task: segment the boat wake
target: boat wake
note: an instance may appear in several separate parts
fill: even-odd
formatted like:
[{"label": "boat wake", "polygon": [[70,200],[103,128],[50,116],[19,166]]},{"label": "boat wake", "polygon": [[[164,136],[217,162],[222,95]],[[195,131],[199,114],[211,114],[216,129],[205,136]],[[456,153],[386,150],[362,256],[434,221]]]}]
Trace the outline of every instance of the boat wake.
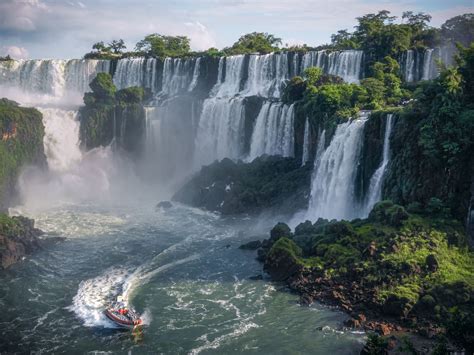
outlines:
[{"label": "boat wake", "polygon": [[[81,282],[77,293],[70,308],[83,322],[86,327],[93,327],[116,328],[118,327],[106,317],[103,312],[107,305],[121,296],[125,303],[130,304],[131,298],[135,290],[140,286],[145,284],[154,276],[166,270],[181,264],[183,264],[199,258],[200,254],[194,254],[189,256],[157,267],[153,267],[154,260],[139,267],[132,272],[130,270],[113,268],[108,270],[103,274],[97,277],[87,280]],[[145,310],[142,316],[143,325],[148,325],[151,321],[151,316],[149,311]]]}]

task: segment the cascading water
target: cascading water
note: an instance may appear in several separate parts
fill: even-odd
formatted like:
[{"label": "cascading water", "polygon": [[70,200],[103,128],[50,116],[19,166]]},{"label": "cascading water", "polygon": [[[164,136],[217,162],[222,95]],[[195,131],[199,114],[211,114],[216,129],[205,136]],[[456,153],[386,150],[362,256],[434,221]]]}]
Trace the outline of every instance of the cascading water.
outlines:
[{"label": "cascading water", "polygon": [[200,70],[201,58],[202,57],[197,58],[195,63],[194,68],[192,80],[189,86],[188,91],[193,91],[196,87],[198,83],[198,79],[200,74]]},{"label": "cascading water", "polygon": [[157,82],[157,61],[153,58],[148,59],[142,58],[129,58],[127,59],[122,59],[117,62],[117,66],[113,78],[114,83],[118,89],[129,88],[127,87],[137,86],[146,88],[150,88],[155,93]]},{"label": "cascading water", "polygon": [[254,95],[258,96],[279,98],[281,93],[281,88],[285,80],[289,79],[289,72],[288,53],[272,53],[264,55],[251,55],[249,60],[248,73],[248,77],[244,94],[250,96]]},{"label": "cascading water", "polygon": [[303,167],[309,160],[309,150],[310,138],[310,134],[309,119],[307,116],[305,123],[304,135],[303,140],[302,164]]},{"label": "cascading water", "polygon": [[170,95],[175,95],[182,91],[189,90],[190,86],[192,83],[196,73],[199,73],[200,60],[191,58],[187,58],[183,59],[179,58],[166,58],[164,62],[162,85],[162,93]]},{"label": "cascading water", "polygon": [[40,108],[43,118],[43,123],[45,127],[44,144],[45,152],[47,159],[49,169],[53,171],[62,172],[69,170],[71,167],[82,159],[82,153],[80,149],[79,134],[79,123],[77,119],[77,111],[70,111],[53,108]]},{"label": "cascading water", "polygon": [[23,103],[32,105],[49,103],[58,104],[78,104],[82,103],[82,96],[85,92],[90,90],[89,85],[90,81],[95,77],[98,72],[109,72],[110,62],[103,60],[22,60],[20,61],[10,61],[0,62],[0,91],[5,96]]},{"label": "cascading water", "polygon": [[434,61],[433,55],[434,49],[426,49],[424,54],[423,67],[423,72],[421,80],[429,80],[435,77],[436,76],[435,71],[436,73],[436,64]]},{"label": "cascading water", "polygon": [[339,124],[330,144],[323,152],[320,159],[316,158],[311,187],[311,194],[307,218],[314,221],[319,218],[336,219],[351,219],[359,216],[354,195],[356,172],[362,144],[363,129],[368,117],[367,113],[363,113],[359,118],[345,123]]},{"label": "cascading water", "polygon": [[414,50],[409,50],[404,53],[403,64],[403,72],[405,81],[410,82],[416,81],[415,80],[415,67],[416,69],[415,62],[415,54]]},{"label": "cascading water", "polygon": [[250,151],[248,159],[252,160],[259,156],[264,154],[275,155],[280,155],[286,157],[294,156],[294,104],[289,106],[278,102],[265,102],[262,107],[256,120],[251,140]]},{"label": "cascading water", "polygon": [[240,158],[243,152],[244,136],[244,127],[245,111],[244,102],[242,98],[235,96],[240,90],[243,72],[244,56],[240,55],[220,59],[218,70],[218,81],[211,91],[211,97],[204,101],[199,120],[195,141],[194,165],[196,169],[217,159],[219,160],[226,157],[233,159]]},{"label": "cascading water", "polygon": [[245,56],[241,55],[237,55],[235,56],[225,57],[221,57],[219,61],[218,74],[218,83],[214,87],[211,92],[211,97],[228,97],[237,95],[240,92],[243,74],[244,66],[244,62]]},{"label": "cascading water", "polygon": [[388,114],[387,116],[385,128],[382,161],[380,165],[374,173],[371,178],[367,197],[365,207],[365,214],[368,215],[376,203],[381,200],[382,196],[382,186],[385,173],[387,166],[389,162],[390,154],[390,138],[392,130],[393,124],[393,114]]},{"label": "cascading water", "polygon": [[308,52],[303,55],[301,69],[301,73],[307,68],[315,66],[316,67],[322,68],[325,73],[339,76],[344,79],[345,82],[355,83],[359,82],[361,74],[362,64],[363,52],[358,50],[349,50],[345,51],[341,51],[328,53],[327,51]]},{"label": "cascading water", "polygon": [[196,138],[196,143],[195,162],[198,167],[226,157],[232,159],[236,159],[241,157],[243,153],[244,137],[244,127],[245,119],[243,102],[240,98],[224,99],[215,98],[208,99],[204,102]]}]

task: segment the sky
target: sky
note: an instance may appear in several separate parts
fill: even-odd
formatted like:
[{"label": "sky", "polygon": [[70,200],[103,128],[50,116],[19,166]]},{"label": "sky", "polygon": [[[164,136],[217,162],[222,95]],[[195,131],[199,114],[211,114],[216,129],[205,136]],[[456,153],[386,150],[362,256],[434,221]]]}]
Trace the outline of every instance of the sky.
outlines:
[{"label": "sky", "polygon": [[192,50],[202,50],[211,47],[221,48],[232,45],[241,35],[254,31],[271,33],[283,39],[283,44],[305,44],[315,46],[330,42],[330,35],[341,29],[348,29],[352,31],[357,22],[356,17],[369,13],[375,13],[383,9],[391,11],[392,15],[399,16],[405,11],[424,12],[432,15],[431,25],[437,27],[453,16],[474,11],[474,0],[404,0],[398,1],[378,0],[193,0],[6,0],[0,0],[0,55],[8,54],[17,59],[36,58],[80,58],[91,49],[92,44],[99,41],[109,42],[114,39],[124,39],[129,50],[133,49],[136,42],[151,33],[170,35],[185,35],[190,38]]}]

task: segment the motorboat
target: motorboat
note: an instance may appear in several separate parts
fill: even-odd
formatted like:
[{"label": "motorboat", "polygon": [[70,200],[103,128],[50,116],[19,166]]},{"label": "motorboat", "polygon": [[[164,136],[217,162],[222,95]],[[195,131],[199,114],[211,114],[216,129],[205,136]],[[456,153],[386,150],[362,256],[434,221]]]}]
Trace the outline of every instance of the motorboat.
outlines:
[{"label": "motorboat", "polygon": [[108,319],[109,319],[117,325],[121,327],[126,328],[132,329],[142,324],[142,320],[136,311],[132,307],[128,306],[121,296],[119,296],[116,301],[109,305],[104,312]]}]

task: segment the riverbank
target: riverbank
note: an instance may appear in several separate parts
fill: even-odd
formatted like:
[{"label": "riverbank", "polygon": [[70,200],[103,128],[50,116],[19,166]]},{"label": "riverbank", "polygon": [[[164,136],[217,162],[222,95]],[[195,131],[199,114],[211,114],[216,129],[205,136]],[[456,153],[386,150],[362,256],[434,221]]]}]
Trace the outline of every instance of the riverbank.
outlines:
[{"label": "riverbank", "polygon": [[298,293],[303,304],[310,304],[315,301],[336,306],[352,317],[345,323],[346,327],[373,331],[384,336],[395,334],[416,334],[437,342],[447,336],[454,346],[471,351],[472,339],[474,299],[474,253],[468,250],[463,225],[431,210],[430,216],[408,212],[402,207],[385,200],[376,206],[367,219],[349,222],[320,220],[313,224],[308,221],[297,226],[293,234],[285,224],[278,224],[272,230],[270,239],[264,241],[258,251],[259,259],[264,262],[264,268],[274,280],[283,281],[294,291]]}]

